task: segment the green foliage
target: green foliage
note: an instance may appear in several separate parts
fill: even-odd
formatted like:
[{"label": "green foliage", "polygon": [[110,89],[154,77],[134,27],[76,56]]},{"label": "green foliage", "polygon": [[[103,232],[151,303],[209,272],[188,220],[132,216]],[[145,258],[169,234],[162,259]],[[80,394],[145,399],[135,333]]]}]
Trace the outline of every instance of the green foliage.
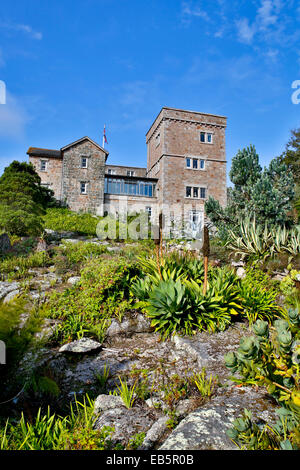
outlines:
[{"label": "green foliage", "polygon": [[[242,303],[238,291],[238,281],[232,270],[224,269],[219,269],[211,272],[211,277],[206,295],[203,295],[203,285],[194,281],[183,278],[183,274],[175,281],[171,278],[165,281],[159,281],[148,294],[148,301],[146,296],[147,288],[147,284],[143,291],[143,283],[135,284],[135,287],[140,287],[143,304],[149,318],[152,319],[152,326],[161,333],[164,338],[176,332],[190,335],[200,330],[207,330],[211,332],[223,330],[229,325],[232,315],[238,315],[242,310]],[[134,293],[138,294],[137,289]]]},{"label": "green foliage", "polygon": [[[6,366],[1,368],[0,375],[2,383],[7,385],[1,387],[0,396],[0,401],[5,401],[9,396],[15,392],[22,381],[22,377],[16,377],[14,373],[25,353],[39,344],[35,334],[41,329],[42,320],[33,313],[26,310],[26,305],[23,299],[18,300],[4,304],[0,302],[0,341],[4,341],[6,348]],[[23,321],[22,329],[19,327],[24,313],[27,317]]]},{"label": "green foliage", "polygon": [[0,229],[4,230],[10,234],[14,234],[19,236],[34,235],[39,235],[42,231],[44,209],[52,200],[52,192],[42,186],[40,178],[31,164],[14,161],[5,169],[3,174],[0,178]]},{"label": "green foliage", "polygon": [[51,263],[51,261],[48,253],[43,251],[33,253],[26,256],[16,256],[18,257],[11,256],[7,257],[0,262],[0,274],[6,274],[9,280],[25,278],[28,274],[28,270],[30,269],[49,266]]},{"label": "green foliage", "polygon": [[197,388],[201,395],[201,396],[206,397],[211,397],[214,392],[217,382],[218,378],[211,375],[207,378],[206,374],[206,370],[204,367],[201,372],[195,373],[193,375],[191,381]]},{"label": "green foliage", "polygon": [[267,223],[263,226],[257,223],[255,218],[253,219],[247,217],[240,221],[238,233],[232,230],[229,230],[226,246],[236,254],[242,256],[242,258],[251,258],[255,260],[262,259],[264,260],[273,256],[277,253],[288,253],[291,255],[298,255],[300,248],[300,231],[298,226],[288,230],[284,227],[268,228]]},{"label": "green foliage", "polygon": [[53,230],[60,232],[67,231],[77,232],[78,234],[85,235],[96,236],[96,228],[101,218],[85,212],[83,213],[77,213],[65,208],[48,208],[44,217],[44,224],[45,228]]},{"label": "green foliage", "polygon": [[4,427],[0,428],[0,450],[106,450],[112,448],[110,438],[115,429],[108,427],[103,427],[100,431],[94,429],[94,425],[96,418],[93,414],[94,404],[87,395],[83,402],[79,402],[76,398],[75,405],[70,406],[70,413],[67,417],[62,417],[55,414],[51,414],[49,406],[46,414],[43,414],[40,408],[34,420],[30,421],[26,419],[23,413],[19,422],[15,423],[8,420]]},{"label": "green foliage", "polygon": [[119,375],[119,379],[120,385],[117,385],[118,394],[122,399],[124,404],[128,409],[132,408],[136,399],[136,392],[135,394],[137,384],[136,382],[131,386],[129,386],[126,380],[122,380],[122,379]]},{"label": "green foliage", "polygon": [[85,263],[84,267],[81,271],[81,278],[78,284],[60,293],[56,292],[50,295],[47,302],[43,305],[41,313],[48,318],[57,318],[62,320],[55,332],[55,339],[60,342],[71,341],[87,335],[97,338],[100,342],[104,339],[105,333],[110,321],[111,317],[116,316],[120,321],[125,312],[130,309],[131,304],[129,298],[129,285],[131,280],[139,271],[135,265],[120,257],[117,259],[91,259]]},{"label": "green foliage", "polygon": [[259,158],[253,145],[238,152],[232,161],[232,165],[229,176],[234,186],[228,190],[228,202],[227,206],[224,210],[218,202],[211,198],[205,203],[205,211],[212,222],[217,227],[219,236],[226,242],[231,232],[235,233],[238,238],[242,235],[238,229],[239,221],[247,217],[255,218],[259,224],[264,226],[266,223],[268,227],[287,225],[292,222],[292,218],[291,214],[293,205],[294,191],[294,183],[293,176],[281,159],[276,158],[271,161],[269,167],[262,169],[259,163]]},{"label": "green foliage", "polygon": [[275,289],[265,287],[246,278],[245,280],[242,280],[239,291],[240,295],[243,300],[243,315],[247,317],[250,325],[252,325],[257,319],[266,320],[271,324],[275,318],[282,317],[283,313],[283,309],[278,305],[276,300],[278,295]]},{"label": "green foliage", "polygon": [[[268,392],[284,409],[277,411],[281,417],[285,417],[285,429],[277,424],[277,430],[285,442],[287,438],[295,445],[299,446],[300,442],[298,431],[300,423],[300,371],[299,367],[300,359],[300,316],[297,311],[289,310],[287,320],[280,319],[274,322],[274,327],[269,327],[268,323],[259,319],[253,326],[254,336],[242,338],[237,352],[228,353],[225,357],[225,366],[235,374],[238,373],[241,379],[233,378],[237,383],[265,386]],[[253,438],[253,430],[248,420],[245,425],[245,429],[239,428],[240,432],[251,430],[249,437]],[[231,437],[238,438],[235,430]],[[241,420],[241,427],[245,424]]]}]

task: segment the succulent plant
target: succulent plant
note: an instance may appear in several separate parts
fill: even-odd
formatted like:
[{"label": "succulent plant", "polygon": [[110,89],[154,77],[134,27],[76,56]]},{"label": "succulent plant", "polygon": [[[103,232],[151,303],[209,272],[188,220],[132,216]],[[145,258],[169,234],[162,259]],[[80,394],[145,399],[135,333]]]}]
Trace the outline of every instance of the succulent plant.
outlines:
[{"label": "succulent plant", "polygon": [[269,327],[268,322],[261,320],[257,320],[257,321],[253,326],[253,330],[256,335],[257,336],[259,341],[266,339],[268,339],[269,335]]}]

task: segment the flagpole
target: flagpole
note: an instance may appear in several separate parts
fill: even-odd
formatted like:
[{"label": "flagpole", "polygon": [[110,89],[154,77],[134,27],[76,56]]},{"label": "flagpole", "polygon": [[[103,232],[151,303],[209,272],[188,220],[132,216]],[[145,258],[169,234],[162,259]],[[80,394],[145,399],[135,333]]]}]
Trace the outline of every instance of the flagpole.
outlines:
[{"label": "flagpole", "polygon": [[106,126],[104,124],[104,130],[103,139],[103,143],[102,147],[105,148],[105,130]]}]

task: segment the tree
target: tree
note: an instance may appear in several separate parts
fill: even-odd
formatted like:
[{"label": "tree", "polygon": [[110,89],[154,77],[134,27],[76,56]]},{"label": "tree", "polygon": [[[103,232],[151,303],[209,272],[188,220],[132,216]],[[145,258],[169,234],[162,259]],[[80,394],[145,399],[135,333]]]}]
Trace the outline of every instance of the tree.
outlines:
[{"label": "tree", "polygon": [[232,167],[230,173],[230,177],[233,187],[228,190],[228,205],[224,210],[218,202],[210,197],[205,206],[205,211],[212,222],[218,229],[220,238],[226,239],[228,230],[237,230],[241,218],[254,216],[257,222],[264,225],[266,222],[268,226],[285,225],[292,222],[292,215],[294,192],[294,180],[293,175],[281,158],[276,158],[271,161],[269,167],[262,169],[259,163],[259,158],[254,146],[250,145],[250,147],[239,151],[232,161]]},{"label": "tree", "polygon": [[46,206],[52,202],[53,192],[42,186],[40,178],[31,164],[14,161],[5,169],[3,174],[0,178],[0,229],[4,230],[11,234],[22,236],[29,235],[38,235],[42,230],[44,210]]},{"label": "tree", "polygon": [[291,137],[286,146],[285,150],[280,157],[280,160],[287,165],[292,172],[294,177],[295,182],[298,186],[300,183],[300,128],[291,131]]}]

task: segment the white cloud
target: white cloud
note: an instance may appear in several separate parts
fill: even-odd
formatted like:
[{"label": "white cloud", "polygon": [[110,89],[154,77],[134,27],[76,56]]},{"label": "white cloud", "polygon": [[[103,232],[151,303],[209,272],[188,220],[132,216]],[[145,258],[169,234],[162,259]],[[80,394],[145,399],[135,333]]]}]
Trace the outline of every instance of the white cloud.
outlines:
[{"label": "white cloud", "polygon": [[204,9],[200,7],[199,2],[195,7],[193,3],[186,1],[182,3],[182,12],[181,10],[182,16],[184,21],[188,20],[192,17],[196,17],[201,18],[206,21],[209,21],[210,19],[207,13]]},{"label": "white cloud", "polygon": [[252,41],[256,31],[256,29],[254,25],[251,26],[247,18],[239,19],[236,23],[238,35],[239,40],[244,43],[250,44]]},{"label": "white cloud", "polygon": [[9,22],[0,22],[0,29],[1,29],[9,31],[22,32],[28,35],[33,39],[37,40],[41,40],[43,36],[41,32],[35,31],[30,25],[13,23]]}]

